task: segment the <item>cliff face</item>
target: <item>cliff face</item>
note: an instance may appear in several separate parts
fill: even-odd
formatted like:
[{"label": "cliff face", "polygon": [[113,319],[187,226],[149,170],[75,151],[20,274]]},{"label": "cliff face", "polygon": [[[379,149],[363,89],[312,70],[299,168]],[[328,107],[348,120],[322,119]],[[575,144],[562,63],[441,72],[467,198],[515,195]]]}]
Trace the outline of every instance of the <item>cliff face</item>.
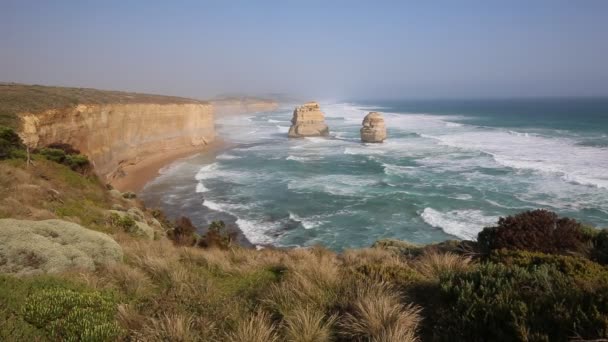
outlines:
[{"label": "cliff face", "polygon": [[97,173],[108,181],[120,176],[122,166],[135,163],[149,155],[169,152],[181,149],[203,147],[215,139],[213,106],[198,101],[193,103],[163,104],[144,103],[140,104],[82,104],[66,109],[52,109],[36,113],[24,113],[20,115],[23,123],[21,133],[23,140],[31,147],[42,147],[52,143],[60,142],[70,144],[88,156],[94,165]]},{"label": "cliff face", "polygon": [[226,99],[211,100],[211,102],[214,108],[214,112],[218,115],[231,115],[247,113],[271,111],[278,109],[278,103],[275,101],[263,99],[249,98],[230,98]]}]

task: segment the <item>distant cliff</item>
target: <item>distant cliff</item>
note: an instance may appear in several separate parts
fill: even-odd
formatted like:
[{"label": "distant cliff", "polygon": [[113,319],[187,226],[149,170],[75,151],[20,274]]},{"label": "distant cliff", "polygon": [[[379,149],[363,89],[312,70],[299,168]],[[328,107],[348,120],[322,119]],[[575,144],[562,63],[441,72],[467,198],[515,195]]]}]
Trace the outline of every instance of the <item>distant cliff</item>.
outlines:
[{"label": "distant cliff", "polygon": [[58,142],[70,144],[89,157],[99,175],[105,176],[107,181],[119,176],[121,165],[135,163],[151,154],[166,153],[187,147],[205,146],[215,139],[213,109],[210,104],[200,103],[157,104],[143,103],[139,104],[81,104],[65,109],[51,109],[37,113],[21,113],[22,123],[21,136],[30,147],[41,147]]},{"label": "distant cliff", "polygon": [[203,148],[215,140],[214,114],[223,115],[272,110],[278,106],[275,101],[252,98],[226,98],[208,102],[176,97],[99,90],[93,89],[31,86],[16,84],[0,84],[0,123],[16,128],[25,142],[32,148],[43,147],[53,143],[67,143],[87,155],[94,165],[96,172],[109,182],[121,176],[123,166],[137,163],[151,155],[168,154],[189,149]]},{"label": "distant cliff", "polygon": [[278,107],[278,103],[273,100],[251,97],[229,97],[227,98],[222,98],[214,99],[210,101],[214,108],[215,113],[218,115],[230,115],[246,113],[269,111],[276,110]]}]

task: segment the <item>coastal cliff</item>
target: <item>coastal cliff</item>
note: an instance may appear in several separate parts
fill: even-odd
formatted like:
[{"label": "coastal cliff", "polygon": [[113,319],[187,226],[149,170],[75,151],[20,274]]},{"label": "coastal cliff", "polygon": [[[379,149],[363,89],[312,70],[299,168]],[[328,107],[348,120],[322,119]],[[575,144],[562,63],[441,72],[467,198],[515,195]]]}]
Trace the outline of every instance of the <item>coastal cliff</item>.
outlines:
[{"label": "coastal cliff", "polygon": [[165,153],[187,148],[204,147],[215,139],[213,108],[209,103],[183,103],[181,104],[82,104],[66,109],[52,109],[37,113],[21,113],[22,125],[21,135],[26,144],[34,148],[60,142],[69,144],[89,157],[99,175],[104,176],[108,182],[120,176],[121,168],[129,164],[133,164],[152,154]]},{"label": "coastal cliff", "polygon": [[133,181],[124,178],[134,178],[136,165],[155,162],[157,169],[174,159],[201,151],[216,140],[214,121],[215,115],[225,115],[274,110],[278,107],[276,101],[254,98],[224,98],[209,102],[177,97],[77,88],[34,86],[15,84],[0,84],[0,123],[16,129],[23,140],[31,148],[40,148],[57,143],[69,144],[87,156],[92,163],[97,174],[105,181],[123,190],[136,190],[144,184],[133,185]]},{"label": "coastal cliff", "polygon": [[231,97],[229,98],[223,98],[215,99],[210,101],[214,109],[214,112],[218,115],[233,115],[238,114],[271,111],[278,109],[278,102],[271,100],[252,97]]}]

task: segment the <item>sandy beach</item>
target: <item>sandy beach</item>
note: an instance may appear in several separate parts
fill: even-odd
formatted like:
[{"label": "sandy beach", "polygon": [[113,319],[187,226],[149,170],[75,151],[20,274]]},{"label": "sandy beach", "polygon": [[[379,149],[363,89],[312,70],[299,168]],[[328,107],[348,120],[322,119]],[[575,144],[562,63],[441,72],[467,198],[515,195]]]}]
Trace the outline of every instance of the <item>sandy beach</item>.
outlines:
[{"label": "sandy beach", "polygon": [[123,167],[124,176],[113,180],[110,183],[113,187],[121,191],[131,191],[137,193],[142,190],[147,183],[153,180],[159,175],[159,171],[164,167],[173,163],[181,159],[189,157],[193,155],[202,153],[209,154],[214,154],[229,147],[230,146],[219,138],[210,144],[203,147],[198,146],[168,151],[148,156],[144,159],[136,163],[129,165]]}]

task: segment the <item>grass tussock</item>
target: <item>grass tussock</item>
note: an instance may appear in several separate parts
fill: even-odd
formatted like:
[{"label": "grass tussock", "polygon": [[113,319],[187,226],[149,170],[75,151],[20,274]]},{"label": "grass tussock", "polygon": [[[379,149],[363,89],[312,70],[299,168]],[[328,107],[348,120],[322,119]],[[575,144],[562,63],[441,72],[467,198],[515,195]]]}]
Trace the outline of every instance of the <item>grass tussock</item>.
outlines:
[{"label": "grass tussock", "polygon": [[433,251],[426,253],[414,263],[414,266],[419,273],[429,280],[438,281],[441,276],[447,273],[453,272],[457,273],[466,271],[469,269],[471,260],[469,257],[464,257],[450,252],[442,253]]},{"label": "grass tussock", "polygon": [[398,293],[387,284],[383,283],[371,283],[356,289],[355,299],[352,305],[351,311],[346,314],[340,324],[342,334],[354,340],[363,341],[393,342],[402,341],[417,341],[417,327],[421,320],[419,307],[411,304],[403,304]]},{"label": "grass tussock", "polygon": [[284,320],[285,330],[285,339],[290,342],[323,342],[332,341],[332,329],[337,317],[336,315],[327,317],[324,313],[314,309],[306,307],[294,309]]},{"label": "grass tussock", "polygon": [[276,332],[277,329],[266,312],[261,311],[251,315],[246,319],[238,323],[235,331],[227,335],[227,340],[233,342],[272,342],[279,341],[279,338]]}]

